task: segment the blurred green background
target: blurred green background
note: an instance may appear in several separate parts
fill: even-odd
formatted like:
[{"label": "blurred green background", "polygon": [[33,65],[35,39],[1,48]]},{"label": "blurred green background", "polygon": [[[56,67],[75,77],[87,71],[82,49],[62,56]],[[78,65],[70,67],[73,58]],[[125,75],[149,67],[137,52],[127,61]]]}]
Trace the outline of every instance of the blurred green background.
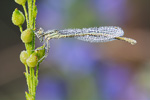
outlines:
[{"label": "blurred green background", "polygon": [[[103,43],[88,43],[84,42],[74,39],[67,39],[51,40],[50,42],[51,46],[49,55],[43,63],[41,64],[39,74],[39,84],[37,90],[37,96],[36,100],[149,100],[150,98],[150,28],[150,0],[37,0],[38,13],[37,18],[37,29],[41,27],[45,30],[54,29],[79,28],[83,28],[105,26],[119,26],[123,28],[126,37],[128,37],[136,39],[138,43],[133,46],[125,42],[116,40],[111,42]],[[1,33],[0,40],[0,100],[25,100],[24,91],[28,90],[27,89],[26,82],[25,78],[23,74],[24,70],[24,67],[19,60],[19,55],[21,51],[25,49],[24,44],[21,42],[19,28],[13,25],[11,21],[11,15],[15,8],[17,8],[23,11],[21,6],[17,5],[13,0],[1,0],[0,7],[0,35]],[[42,45],[36,38],[36,46]],[[26,25],[24,24],[24,30]]]}]

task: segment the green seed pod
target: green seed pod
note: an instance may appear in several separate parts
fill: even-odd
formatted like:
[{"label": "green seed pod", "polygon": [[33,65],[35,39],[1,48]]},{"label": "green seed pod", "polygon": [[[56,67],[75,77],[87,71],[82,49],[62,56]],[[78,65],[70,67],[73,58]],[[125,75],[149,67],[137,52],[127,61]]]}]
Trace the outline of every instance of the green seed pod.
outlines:
[{"label": "green seed pod", "polygon": [[24,5],[25,4],[27,0],[15,0],[16,3],[22,5]]},{"label": "green seed pod", "polygon": [[32,41],[34,32],[33,31],[32,29],[27,29],[23,31],[21,35],[21,39],[23,42],[24,43],[28,43]]},{"label": "green seed pod", "polygon": [[37,7],[38,6],[34,6],[33,10],[34,12],[33,13],[33,17],[36,18],[38,12]]},{"label": "green seed pod", "polygon": [[31,54],[30,56],[27,60],[27,65],[30,67],[35,67],[37,65],[38,61],[38,59],[36,55],[35,54],[35,53]]},{"label": "green seed pod", "polygon": [[36,54],[39,60],[40,59],[45,55],[45,48],[44,47],[46,46],[42,45],[44,46],[38,47],[35,51]]},{"label": "green seed pod", "polygon": [[24,15],[23,14],[23,13],[16,8],[13,13],[12,16],[12,23],[17,26],[22,25],[24,23],[25,19]]},{"label": "green seed pod", "polygon": [[29,57],[27,51],[23,50],[20,54],[20,61],[24,64],[26,64],[26,61],[28,58]]}]

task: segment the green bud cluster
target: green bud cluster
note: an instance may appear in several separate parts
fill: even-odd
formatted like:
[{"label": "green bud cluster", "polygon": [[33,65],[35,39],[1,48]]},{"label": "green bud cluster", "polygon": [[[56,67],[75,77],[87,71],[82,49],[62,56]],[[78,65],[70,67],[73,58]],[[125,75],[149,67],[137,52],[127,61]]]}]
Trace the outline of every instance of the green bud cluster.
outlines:
[{"label": "green bud cluster", "polygon": [[23,31],[21,35],[21,39],[23,43],[30,43],[32,41],[34,33],[32,29],[27,29]]},{"label": "green bud cluster", "polygon": [[25,18],[22,12],[20,11],[16,8],[13,13],[12,16],[12,21],[14,25],[19,26],[23,24],[25,20]]},{"label": "green bud cluster", "polygon": [[24,64],[26,64],[30,67],[35,67],[38,63],[39,60],[45,55],[45,51],[44,46],[40,46],[42,47],[37,48],[37,50],[34,50],[36,51],[29,56],[27,52],[28,51],[23,50],[20,54],[20,61]]},{"label": "green bud cluster", "polygon": [[24,64],[26,64],[30,67],[35,67],[37,65],[38,61],[38,56],[37,58],[36,53],[33,53],[29,56],[27,52],[27,50],[26,52],[25,50],[21,52],[20,55],[20,61]]}]

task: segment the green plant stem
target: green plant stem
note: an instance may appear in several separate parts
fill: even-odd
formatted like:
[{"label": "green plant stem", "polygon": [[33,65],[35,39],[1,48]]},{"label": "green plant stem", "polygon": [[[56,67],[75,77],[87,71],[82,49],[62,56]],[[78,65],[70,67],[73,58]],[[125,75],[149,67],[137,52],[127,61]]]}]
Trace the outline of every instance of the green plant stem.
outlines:
[{"label": "green plant stem", "polygon": [[35,70],[36,69],[32,68],[32,74],[33,80],[32,85],[33,83],[33,95],[35,99],[36,90],[35,92],[36,89],[34,88],[36,88],[35,81],[36,83],[35,78],[36,80],[35,73],[34,74]]},{"label": "green plant stem", "polygon": [[33,27],[33,17],[32,16],[33,4],[32,0],[28,0],[28,9],[29,19],[29,23],[31,30]]},{"label": "green plant stem", "polygon": [[[32,17],[33,28],[35,31],[35,23],[36,23],[35,21],[36,17],[35,19],[33,15],[34,11],[35,5],[36,0],[34,0],[33,3],[33,4]],[[35,33],[33,36],[33,44],[35,44]],[[33,45],[33,48],[35,48],[35,45]]]},{"label": "green plant stem", "polygon": [[32,13],[32,17],[33,29],[35,28],[35,24],[33,23],[35,23],[35,19],[33,15],[34,14],[35,4],[36,0],[33,0],[33,6]]},{"label": "green plant stem", "polygon": [[34,22],[33,24],[33,28],[35,31],[36,19],[36,18],[33,18]]},{"label": "green plant stem", "polygon": [[[32,100],[35,100],[36,90],[36,89],[38,82],[38,77],[37,73],[38,75],[39,64],[38,64],[36,69],[36,73],[35,74],[35,69],[30,67],[30,69],[26,64],[25,66],[26,70],[25,74],[28,87],[28,92],[30,93],[25,92],[26,96],[26,99],[29,100],[30,100],[30,99],[32,95]],[[26,4],[22,5],[24,10],[26,19],[27,27],[27,28],[31,28],[33,31],[35,28],[35,19],[37,18],[33,18],[33,7],[35,7],[35,4],[36,0],[27,0],[28,4],[28,13],[25,5]],[[33,35],[33,39],[30,43],[26,43],[25,46],[29,56],[32,54],[35,48],[35,35]],[[22,32],[22,28],[23,27],[19,26],[21,32]]]},{"label": "green plant stem", "polygon": [[33,3],[33,7],[34,9],[35,5],[36,0],[34,0]]},{"label": "green plant stem", "polygon": [[23,5],[22,5],[24,10],[26,19],[27,27],[28,28],[29,28],[29,24],[27,12],[25,4]]},{"label": "green plant stem", "polygon": [[29,77],[28,67],[27,64],[25,64],[26,72],[25,74],[27,83],[28,89],[30,94],[30,87],[31,89],[30,85],[29,80],[30,82]]},{"label": "green plant stem", "polygon": [[30,69],[30,83],[31,87],[30,92],[31,90],[30,94],[32,95],[33,93],[32,89],[33,91],[33,87],[32,80],[33,82],[32,78],[33,80],[32,73],[32,68],[28,68]]},{"label": "green plant stem", "polygon": [[33,50],[35,49],[35,34],[33,34],[32,46]]},{"label": "green plant stem", "polygon": [[38,75],[39,67],[39,62],[36,69],[36,79],[38,79]]},{"label": "green plant stem", "polygon": [[29,56],[31,55],[33,51],[32,42],[28,43],[26,43],[25,46]]},{"label": "green plant stem", "polygon": [[34,74],[34,68],[31,68],[31,72],[32,80],[32,86],[33,84],[32,89],[32,95],[34,96],[35,95],[34,90],[35,85],[34,84],[34,80],[35,82],[34,77],[35,77]]},{"label": "green plant stem", "polygon": [[[35,80],[36,78],[35,84],[36,88],[38,84],[38,76],[39,66],[39,62],[36,68],[36,73]],[[36,93],[36,89],[35,87],[35,91]]]},{"label": "green plant stem", "polygon": [[23,30],[21,25],[19,25],[20,32],[22,33]]}]

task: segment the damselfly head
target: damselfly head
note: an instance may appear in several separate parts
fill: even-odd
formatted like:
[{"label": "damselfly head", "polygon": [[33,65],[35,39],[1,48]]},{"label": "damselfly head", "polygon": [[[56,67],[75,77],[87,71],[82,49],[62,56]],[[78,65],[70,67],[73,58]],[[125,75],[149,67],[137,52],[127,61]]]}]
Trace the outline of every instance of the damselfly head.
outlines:
[{"label": "damselfly head", "polygon": [[42,28],[38,28],[40,29],[36,32],[35,33],[37,37],[40,41],[41,43],[43,41],[43,37],[44,31]]},{"label": "damselfly head", "polygon": [[39,35],[43,33],[45,31],[41,28],[40,27],[38,31],[36,31],[40,34]]}]

